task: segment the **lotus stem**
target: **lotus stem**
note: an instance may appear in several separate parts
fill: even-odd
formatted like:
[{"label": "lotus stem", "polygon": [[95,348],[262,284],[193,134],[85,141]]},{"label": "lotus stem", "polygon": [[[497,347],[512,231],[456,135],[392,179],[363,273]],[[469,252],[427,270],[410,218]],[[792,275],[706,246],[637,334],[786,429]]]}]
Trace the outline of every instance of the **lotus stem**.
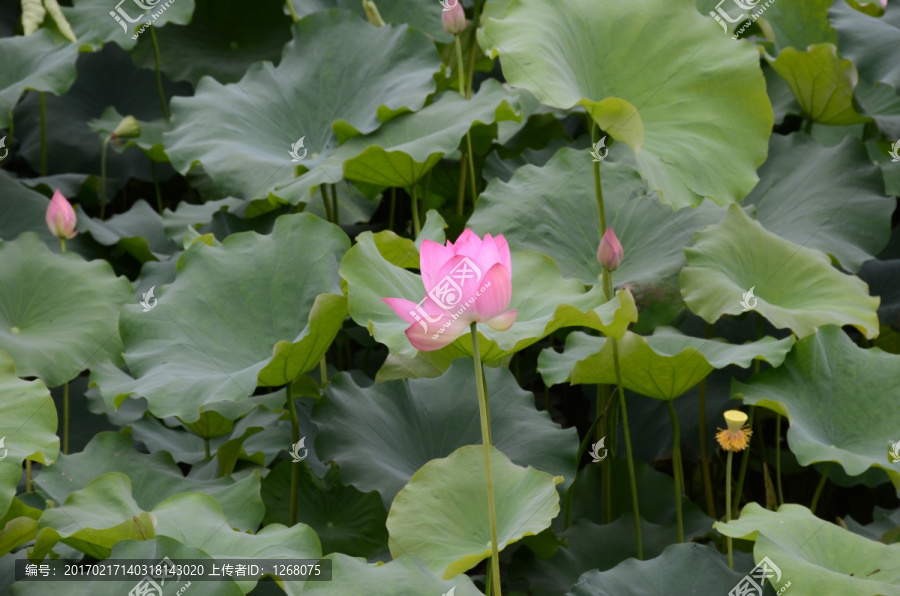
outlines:
[{"label": "lotus stem", "polygon": [[210,441],[208,437],[204,437],[204,444],[205,458],[206,460],[210,460],[211,458]]},{"label": "lotus stem", "polygon": [[[747,468],[750,456],[750,449],[746,449],[743,454],[738,479],[736,490],[734,496],[734,502],[732,508],[735,512],[739,510],[740,501]],[[750,405],[749,412],[749,418],[748,425],[752,430],[754,422],[755,407]]]},{"label": "lotus stem", "polygon": [[778,504],[780,505],[784,504],[784,499],[782,489],[781,466],[781,424],[782,418],[780,414],[776,414],[776,478],[777,486]]},{"label": "lotus stem", "polygon": [[336,183],[331,185],[332,192],[331,196],[332,200],[333,208],[334,221],[335,225],[339,225],[340,220],[339,217],[339,213],[338,196],[337,187]]},{"label": "lotus stem", "polygon": [[417,191],[415,182],[413,183],[410,194],[411,196],[411,205],[413,225],[414,237],[417,238],[421,232],[421,228],[418,207]]},{"label": "lotus stem", "polygon": [[682,462],[680,444],[680,427],[676,411],[672,401],[667,401],[673,433],[673,473],[675,481],[676,503],[676,514],[678,530],[678,538],[679,542],[684,542],[684,530],[682,508],[682,495],[684,483]]},{"label": "lotus stem", "polygon": [[40,114],[41,118],[40,125],[41,151],[41,176],[47,176],[47,129],[46,106],[45,92],[39,92],[40,108]]},{"label": "lotus stem", "polygon": [[501,596],[497,527],[490,456],[491,443],[490,436],[490,427],[487,396],[485,390],[484,376],[476,323],[472,322],[470,327],[473,346],[473,354],[476,378],[476,386],[478,393],[481,424],[487,488],[488,507],[490,522],[492,555],[491,560],[493,592],[496,596]]},{"label": "lotus stem", "polygon": [[333,223],[334,217],[328,193],[326,184],[321,184],[320,189],[322,195],[324,208],[326,212],[326,218],[329,222]]},{"label": "lotus stem", "polygon": [[[291,472],[290,501],[290,527],[294,526],[297,521],[299,469],[297,465],[292,465]],[[290,415],[292,436],[292,445],[296,444],[300,439],[299,428],[299,422],[295,404],[292,394],[291,381],[286,384],[286,397],[288,409]]]},{"label": "lotus stem", "polygon": [[323,355],[322,359],[321,359],[319,364],[320,370],[321,386],[323,391],[328,382],[326,356]]},{"label": "lotus stem", "polygon": [[290,14],[294,22],[298,21],[299,19],[292,4],[292,0],[286,0],[286,3]]},{"label": "lotus stem", "polygon": [[27,494],[33,492],[32,479],[32,465],[31,460],[25,459],[26,473],[26,486],[25,488]]},{"label": "lotus stem", "polygon": [[155,161],[151,160],[151,171],[153,179],[156,197],[158,212],[161,216],[163,213],[163,205],[160,187],[159,185],[156,168]]},{"label": "lotus stem", "polygon": [[811,513],[815,514],[816,508],[821,494],[825,486],[830,470],[832,466],[832,462],[828,462],[822,475],[819,483],[814,494],[811,502],[810,509]]},{"label": "lotus stem", "polygon": [[389,216],[389,222],[388,229],[393,230],[394,226],[394,222],[396,205],[396,187],[391,188],[391,194]]},{"label": "lotus stem", "polygon": [[457,209],[457,215],[462,216],[464,213],[465,180],[467,165],[467,160],[461,159],[460,164],[460,176],[458,186]]},{"label": "lotus stem", "polygon": [[106,196],[106,190],[107,178],[106,173],[107,151],[108,145],[112,138],[111,135],[105,138],[102,144],[101,157],[101,191],[100,214],[100,220],[104,219],[105,214]]},{"label": "lotus stem", "polygon": [[[713,494],[708,453],[706,423],[706,399],[707,377],[700,381],[698,388],[699,404],[699,440],[700,448],[701,466],[707,510],[708,515],[712,518],[717,519]],[[713,324],[707,324],[705,335],[706,339],[711,339],[713,328]]]},{"label": "lotus stem", "polygon": [[[455,49],[457,60],[459,93],[468,100],[469,96],[466,87],[465,66],[464,68],[460,39],[458,34],[454,36]],[[468,166],[470,175],[473,210],[477,199],[477,194],[474,163],[473,153],[470,133],[467,129],[466,135]]]},{"label": "lotus stem", "polygon": [[635,528],[637,556],[638,560],[643,560],[641,529],[641,521],[640,517],[632,448],[631,444],[624,388],[621,377],[617,340],[613,338],[608,338],[613,347],[614,366],[618,385],[620,406],[621,409],[626,445],[628,468]]},{"label": "lotus stem", "polygon": [[[728,450],[727,454],[726,475],[726,496],[725,501],[726,511],[726,515],[725,519],[726,523],[731,521],[731,488],[733,451]],[[728,564],[730,569],[734,569],[733,558],[733,544],[731,536],[726,536]]]},{"label": "lotus stem", "polygon": [[68,454],[69,442],[69,385],[67,381],[63,387],[64,424],[63,447],[63,454]]},{"label": "lotus stem", "polygon": [[155,68],[157,88],[161,103],[162,113],[167,120],[170,119],[170,116],[163,88],[161,72],[161,62],[159,48],[153,25],[150,28],[150,35],[154,51],[155,64]]}]

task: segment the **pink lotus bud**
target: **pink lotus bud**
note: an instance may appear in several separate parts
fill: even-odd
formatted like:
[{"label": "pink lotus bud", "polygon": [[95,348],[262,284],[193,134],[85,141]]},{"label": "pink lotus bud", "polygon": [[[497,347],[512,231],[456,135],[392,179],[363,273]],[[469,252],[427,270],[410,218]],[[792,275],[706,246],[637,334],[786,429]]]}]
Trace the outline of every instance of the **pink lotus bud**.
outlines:
[{"label": "pink lotus bud", "polygon": [[418,303],[399,298],[382,298],[396,313],[410,324],[406,334],[412,345],[421,351],[433,351],[447,346],[467,331],[472,322],[483,323],[492,329],[502,331],[509,329],[516,320],[517,310],[508,310],[512,292],[510,250],[503,235],[492,238],[489,233],[482,239],[467,228],[454,243],[448,242],[444,246],[426,239],[421,245],[420,268],[426,296]]},{"label": "pink lotus bud", "polygon": [[611,226],[606,229],[601,241],[598,250],[597,257],[602,266],[611,271],[615,271],[619,267],[624,255],[624,251],[622,246],[615,234]]},{"label": "pink lotus bud", "polygon": [[[450,7],[443,10],[442,17],[443,27],[446,32],[456,35],[463,32],[467,26],[467,22],[463,8],[458,0],[449,0],[445,6]],[[450,2],[454,2],[451,8]]]},{"label": "pink lotus bud", "polygon": [[76,224],[76,215],[71,205],[59,190],[56,189],[48,206],[45,216],[46,223],[51,232],[57,237],[68,239],[73,238],[77,233],[75,228]]}]

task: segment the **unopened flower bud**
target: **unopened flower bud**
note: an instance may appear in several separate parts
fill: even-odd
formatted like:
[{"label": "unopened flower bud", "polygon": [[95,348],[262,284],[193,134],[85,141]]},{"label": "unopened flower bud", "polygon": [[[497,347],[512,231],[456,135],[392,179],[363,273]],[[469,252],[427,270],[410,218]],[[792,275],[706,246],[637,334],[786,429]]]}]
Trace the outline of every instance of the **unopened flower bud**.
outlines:
[{"label": "unopened flower bud", "polygon": [[597,257],[602,266],[611,271],[615,271],[619,266],[623,258],[624,254],[623,248],[615,234],[611,226],[606,229],[601,241],[597,253]]}]

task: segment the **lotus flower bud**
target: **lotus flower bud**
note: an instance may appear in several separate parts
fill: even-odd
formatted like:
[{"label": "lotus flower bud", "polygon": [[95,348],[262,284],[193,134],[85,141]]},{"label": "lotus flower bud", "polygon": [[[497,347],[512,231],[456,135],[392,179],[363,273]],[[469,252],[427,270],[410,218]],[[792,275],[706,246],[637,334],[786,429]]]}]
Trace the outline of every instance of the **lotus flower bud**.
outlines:
[{"label": "lotus flower bud", "polygon": [[377,27],[382,27],[386,24],[381,16],[376,4],[373,0],[363,0],[363,6],[370,24],[371,24]]},{"label": "lotus flower bud", "polygon": [[463,8],[459,1],[460,0],[456,0],[452,8],[445,9],[442,14],[443,29],[447,32],[455,35],[463,32],[467,26],[467,22]]},{"label": "lotus flower bud", "polygon": [[140,136],[141,132],[141,128],[135,117],[128,115],[118,125],[112,134],[112,138],[136,138]]},{"label": "lotus flower bud", "polygon": [[601,240],[598,250],[597,257],[602,266],[606,268],[610,271],[615,271],[619,266],[623,258],[624,254],[623,248],[610,225],[606,230]]},{"label": "lotus flower bud", "polygon": [[69,239],[74,237],[77,233],[75,228],[76,222],[76,215],[71,205],[66,199],[61,192],[57,189],[54,193],[45,215],[45,219],[48,227],[53,234],[59,238]]}]

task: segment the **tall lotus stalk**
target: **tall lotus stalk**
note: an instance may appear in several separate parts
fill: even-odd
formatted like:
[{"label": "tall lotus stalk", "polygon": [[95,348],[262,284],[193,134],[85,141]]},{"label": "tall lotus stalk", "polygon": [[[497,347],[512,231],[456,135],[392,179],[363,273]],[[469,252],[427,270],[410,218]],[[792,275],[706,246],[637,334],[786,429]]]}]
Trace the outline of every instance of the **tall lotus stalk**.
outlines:
[{"label": "tall lotus stalk", "polygon": [[[747,448],[752,431],[746,424],[748,417],[744,412],[737,410],[728,410],[724,414],[727,426],[725,430],[719,429],[716,438],[721,448],[727,451],[726,480],[726,497],[725,501],[726,511],[726,522],[731,521],[731,513],[732,507],[731,500],[732,466],[733,453]],[[727,536],[727,551],[729,567],[733,570],[733,547],[732,538]]]},{"label": "tall lotus stalk", "polygon": [[[595,160],[593,164],[595,191],[599,215],[601,240],[598,250],[597,256],[602,266],[602,275],[603,289],[607,300],[611,300],[613,296],[611,272],[617,269],[624,256],[623,248],[611,227],[607,227],[600,175],[600,162]],[[625,397],[621,374],[617,340],[609,336],[608,341],[612,344],[614,366],[619,394],[619,407],[621,411],[626,448],[635,530],[637,558],[643,560],[642,546],[641,523],[632,450]],[[599,128],[592,125],[592,145],[598,143]],[[605,499],[609,501],[610,495],[604,495]]]},{"label": "tall lotus stalk", "polygon": [[477,324],[482,323],[497,331],[507,331],[516,320],[517,310],[508,310],[512,292],[510,251],[503,235],[492,238],[490,234],[481,239],[467,228],[453,244],[449,240],[444,246],[426,239],[421,246],[420,267],[426,297],[418,303],[399,298],[382,298],[401,317],[410,324],[405,333],[410,342],[417,350],[430,351],[441,349],[460,337],[468,330],[471,334],[482,435],[491,539],[491,579],[494,596],[501,596],[497,526],[490,457],[491,438],[488,396],[478,338]]},{"label": "tall lotus stalk", "polygon": [[[468,24],[462,5],[457,1],[453,6],[444,9],[442,15],[442,23],[445,31],[454,35],[454,41],[457,64],[459,93],[468,100],[470,96],[470,90],[467,90],[464,64],[460,39],[460,35],[467,28]],[[474,207],[477,192],[473,153],[470,132],[466,132],[468,167],[470,175],[472,199]],[[460,191],[460,197],[464,197],[464,180],[466,168],[461,166]],[[461,199],[458,203],[458,214],[463,215],[463,203]]]}]

